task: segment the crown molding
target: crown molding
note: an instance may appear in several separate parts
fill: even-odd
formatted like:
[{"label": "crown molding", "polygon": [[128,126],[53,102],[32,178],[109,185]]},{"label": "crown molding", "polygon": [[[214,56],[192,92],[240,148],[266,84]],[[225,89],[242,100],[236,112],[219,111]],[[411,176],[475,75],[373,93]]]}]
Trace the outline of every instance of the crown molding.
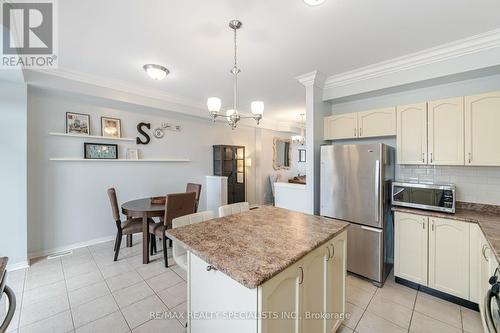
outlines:
[{"label": "crown molding", "polygon": [[500,47],[500,28],[480,34],[410,54],[374,64],[343,73],[330,76],[326,79],[324,88],[329,89],[341,87],[384,76],[437,63],[472,54],[481,52]]},{"label": "crown molding", "polygon": [[296,77],[296,78],[300,83],[306,87],[315,86],[320,88],[324,87],[327,76],[323,73],[317,70],[310,72]]}]

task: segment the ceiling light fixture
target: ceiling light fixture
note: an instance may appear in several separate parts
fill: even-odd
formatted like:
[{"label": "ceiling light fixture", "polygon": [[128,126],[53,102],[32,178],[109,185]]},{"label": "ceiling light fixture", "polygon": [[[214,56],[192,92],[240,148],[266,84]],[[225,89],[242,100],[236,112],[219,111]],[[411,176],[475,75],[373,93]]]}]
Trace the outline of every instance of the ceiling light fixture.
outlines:
[{"label": "ceiling light fixture", "polygon": [[304,145],[305,141],[305,123],[304,118],[305,114],[301,112],[300,117],[301,115],[301,120],[300,135],[296,135],[292,136],[292,142],[297,143],[301,144],[299,145]]},{"label": "ceiling light fixture", "polygon": [[305,3],[310,6],[317,6],[322,4],[325,0],[303,0],[304,2]]},{"label": "ceiling light fixture", "polygon": [[221,99],[217,97],[211,97],[206,101],[210,116],[215,123],[216,118],[221,117],[227,118],[229,126],[234,130],[238,121],[245,118],[251,118],[256,120],[258,125],[263,116],[264,108],[264,102],[260,101],[255,101],[251,103],[251,108],[252,116],[243,116],[238,113],[238,88],[237,83],[238,79],[238,75],[241,71],[237,66],[237,30],[241,28],[243,22],[236,20],[231,20],[229,23],[229,27],[234,31],[234,65],[230,72],[232,73],[234,78],[233,89],[233,105],[232,109],[227,110],[225,115],[220,114],[222,103]]},{"label": "ceiling light fixture", "polygon": [[150,77],[155,80],[161,80],[165,78],[170,72],[167,68],[160,65],[154,64],[144,64],[143,68],[149,76]]}]

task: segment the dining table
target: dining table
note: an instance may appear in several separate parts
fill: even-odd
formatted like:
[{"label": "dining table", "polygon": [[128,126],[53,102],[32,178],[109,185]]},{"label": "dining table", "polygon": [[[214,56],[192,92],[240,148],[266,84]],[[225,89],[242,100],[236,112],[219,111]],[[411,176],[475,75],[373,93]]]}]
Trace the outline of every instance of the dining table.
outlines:
[{"label": "dining table", "polygon": [[150,198],[143,198],[130,201],[123,203],[121,207],[123,214],[130,218],[142,218],[143,248],[143,264],[149,264],[149,220],[155,217],[164,217],[166,208],[165,209],[165,204],[160,204],[152,203]]}]

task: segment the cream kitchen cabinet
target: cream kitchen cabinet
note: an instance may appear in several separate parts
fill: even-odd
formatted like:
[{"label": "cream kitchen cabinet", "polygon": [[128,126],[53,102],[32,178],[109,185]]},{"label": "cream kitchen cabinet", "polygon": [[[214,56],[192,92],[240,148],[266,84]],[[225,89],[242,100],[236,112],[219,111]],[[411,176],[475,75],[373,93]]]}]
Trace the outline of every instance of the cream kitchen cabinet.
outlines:
[{"label": "cream kitchen cabinet", "polygon": [[356,113],[347,113],[343,114],[325,117],[324,122],[324,139],[327,140],[343,139],[354,138],[358,137],[358,122]]},{"label": "cream kitchen cabinet", "polygon": [[469,299],[469,262],[470,258],[469,239],[469,231],[470,223],[441,218],[429,217],[429,274],[428,287],[465,299]]},{"label": "cream kitchen cabinet", "polygon": [[427,286],[428,264],[428,217],[419,215],[410,214],[399,212],[394,212],[395,222],[395,230],[394,271],[394,275],[401,278],[423,285]]},{"label": "cream kitchen cabinet", "polygon": [[396,135],[396,112],[395,107],[388,108],[378,109],[360,112],[357,113],[358,121],[358,137],[370,137],[385,136]]},{"label": "cream kitchen cabinet", "polygon": [[[334,333],[341,324],[345,310],[345,288],[347,231],[343,232],[311,252],[297,262],[254,289],[247,288],[216,269],[207,269],[210,265],[191,252],[188,261],[188,310],[193,314],[215,313],[222,316],[208,320],[194,316],[188,317],[188,332],[219,333],[229,332],[254,333]],[[225,313],[249,316],[229,318],[223,317]]]},{"label": "cream kitchen cabinet", "polygon": [[427,103],[420,103],[397,107],[397,162],[400,164],[427,164],[428,160],[427,157]]},{"label": "cream kitchen cabinet", "polygon": [[444,100],[432,101],[428,103],[428,164],[435,165],[464,165],[464,97],[459,97]]},{"label": "cream kitchen cabinet", "polygon": [[500,122],[500,92],[490,93],[465,97],[465,164],[477,166],[496,166],[500,165],[500,149],[498,149],[498,142],[500,142],[500,132],[499,128]]},{"label": "cream kitchen cabinet", "polygon": [[394,106],[387,108],[377,109],[360,112],[348,113],[325,117],[324,122],[324,140],[330,140],[356,138],[361,138],[396,135],[396,114]]},{"label": "cream kitchen cabinet", "polygon": [[422,215],[395,212],[395,276],[465,299],[470,300],[470,223],[449,219],[430,217]]}]

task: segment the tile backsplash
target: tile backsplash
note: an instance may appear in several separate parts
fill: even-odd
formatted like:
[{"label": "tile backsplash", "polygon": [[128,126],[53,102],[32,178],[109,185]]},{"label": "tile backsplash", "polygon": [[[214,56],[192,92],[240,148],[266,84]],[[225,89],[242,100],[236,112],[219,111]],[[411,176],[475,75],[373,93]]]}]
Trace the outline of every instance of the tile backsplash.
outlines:
[{"label": "tile backsplash", "polygon": [[439,183],[452,184],[456,185],[457,191],[457,200],[462,201],[487,204],[500,205],[500,167],[483,167],[449,166],[425,166],[403,165],[396,165],[396,179],[399,181],[425,183]]}]

